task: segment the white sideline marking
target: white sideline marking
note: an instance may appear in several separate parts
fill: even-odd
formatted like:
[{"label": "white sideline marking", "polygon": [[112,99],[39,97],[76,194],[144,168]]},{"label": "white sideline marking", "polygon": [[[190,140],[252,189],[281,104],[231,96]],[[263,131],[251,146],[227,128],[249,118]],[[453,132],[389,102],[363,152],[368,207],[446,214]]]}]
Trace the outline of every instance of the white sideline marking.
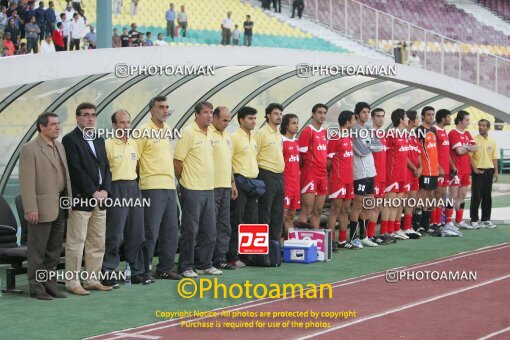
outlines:
[{"label": "white sideline marking", "polygon": [[329,329],[320,331],[297,339],[301,340],[308,339],[334,331],[340,329],[344,328],[369,320],[377,318],[398,312],[424,304],[431,302],[467,291],[487,285],[509,278],[510,278],[510,274],[508,274],[503,276],[481,283],[460,289],[454,290],[447,293],[413,303],[404,305],[399,307],[388,310],[380,313],[365,317],[340,325],[333,327]]},{"label": "white sideline marking", "polygon": [[493,337],[497,335],[502,334],[506,332],[510,331],[510,327],[508,327],[499,331],[494,332],[483,337],[478,340],[485,340]]}]

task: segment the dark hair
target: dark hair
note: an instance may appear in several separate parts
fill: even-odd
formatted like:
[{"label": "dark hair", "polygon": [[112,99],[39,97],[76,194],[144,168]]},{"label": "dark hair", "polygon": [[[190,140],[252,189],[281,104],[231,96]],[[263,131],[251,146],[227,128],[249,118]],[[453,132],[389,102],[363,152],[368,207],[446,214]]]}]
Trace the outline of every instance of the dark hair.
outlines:
[{"label": "dark hair", "polygon": [[480,119],[478,122],[478,124],[485,122],[487,124],[487,128],[491,129],[490,128],[490,121],[489,121],[486,119]]},{"label": "dark hair", "polygon": [[153,34],[149,31],[147,31],[146,34],[147,36]]},{"label": "dark hair", "polygon": [[283,112],[284,109],[282,105],[278,103],[272,103],[268,105],[265,110],[265,117],[266,123],[268,120],[268,115],[271,114],[274,109],[277,109]]},{"label": "dark hair", "polygon": [[96,110],[96,106],[93,104],[89,102],[83,102],[78,105],[76,109],[76,116],[80,116],[81,114],[81,110],[88,109],[92,109]]},{"label": "dark hair", "polygon": [[121,112],[125,112],[126,113],[131,117],[128,111],[124,109],[120,109],[116,111],[112,114],[111,118],[111,122],[116,124],[117,122],[116,118],[117,114],[117,113]]},{"label": "dark hair", "polygon": [[450,111],[446,109],[441,109],[436,112],[435,119],[436,123],[441,123],[443,119],[444,119],[449,115],[451,115],[451,111]]},{"label": "dark hair", "polygon": [[62,18],[67,14],[64,13],[60,13],[60,18]]},{"label": "dark hair", "polygon": [[315,104],[312,109],[312,112],[314,113],[320,108],[324,108],[327,112],[328,108],[325,104],[319,103],[317,104]]},{"label": "dark hair", "polygon": [[213,109],[213,105],[210,103],[206,101],[202,101],[198,103],[197,103],[194,108],[194,112],[196,113],[200,113],[201,110],[205,107],[212,109]]},{"label": "dark hair", "polygon": [[400,108],[394,110],[391,115],[391,119],[394,127],[398,127],[400,125],[400,121],[404,119],[406,113],[404,109]]},{"label": "dark hair", "polygon": [[415,110],[410,110],[406,112],[406,116],[408,117],[410,121],[414,122],[417,118],[417,111]]},{"label": "dark hair", "polygon": [[287,131],[287,129],[290,123],[291,119],[295,118],[298,119],[299,119],[297,115],[296,114],[288,113],[290,114],[285,114],[282,119],[282,121],[280,127],[280,133],[283,135],[285,135]]},{"label": "dark hair", "polygon": [[338,118],[338,122],[340,126],[344,126],[347,122],[351,121],[352,118],[354,114],[354,112],[347,110],[345,110],[341,112]]},{"label": "dark hair", "polygon": [[58,118],[58,115],[52,112],[44,112],[38,116],[36,123],[38,132],[41,132],[40,125],[47,126],[49,121],[49,117],[54,117]]},{"label": "dark hair", "polygon": [[149,110],[150,110],[155,106],[156,102],[160,102],[167,101],[167,98],[164,96],[157,96],[152,98],[151,98],[149,102]]},{"label": "dark hair", "polygon": [[57,25],[57,27],[61,27],[62,26],[62,22],[58,22]]},{"label": "dark hair", "polygon": [[464,120],[465,116],[469,116],[469,113],[463,110],[462,110],[458,112],[456,117],[454,121],[455,124],[457,125],[460,121]]},{"label": "dark hair", "polygon": [[375,117],[376,113],[379,112],[385,112],[384,109],[380,108],[376,108],[371,111],[371,116],[372,118]]},{"label": "dark hair", "polygon": [[356,103],[354,111],[355,116],[359,116],[359,115],[363,109],[368,108],[370,111],[370,105],[368,103],[364,102],[360,102]]},{"label": "dark hair", "polygon": [[74,13],[73,16],[73,18],[77,17],[80,15],[78,13]]},{"label": "dark hair", "polygon": [[248,115],[255,115],[257,114],[257,110],[253,108],[248,106],[245,106],[240,109],[239,110],[237,114],[238,121],[240,124],[240,120],[245,118]]},{"label": "dark hair", "polygon": [[421,113],[421,117],[424,117],[426,112],[431,110],[434,111],[436,110],[431,106],[426,106],[422,109]]}]

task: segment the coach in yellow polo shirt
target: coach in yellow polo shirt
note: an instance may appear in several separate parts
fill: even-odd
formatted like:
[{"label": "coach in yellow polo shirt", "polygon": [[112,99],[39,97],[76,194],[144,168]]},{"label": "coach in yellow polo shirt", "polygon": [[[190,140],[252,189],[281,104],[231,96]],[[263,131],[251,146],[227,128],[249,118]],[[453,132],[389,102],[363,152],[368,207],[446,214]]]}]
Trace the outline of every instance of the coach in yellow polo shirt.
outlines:
[{"label": "coach in yellow polo shirt", "polygon": [[[493,181],[497,181],[498,177],[498,163],[499,155],[496,143],[488,134],[490,127],[490,123],[487,119],[482,119],[478,122],[479,134],[473,138],[476,143],[479,147],[478,151],[471,153],[470,157],[472,169],[472,175],[471,198],[470,210],[471,224],[483,228],[492,228],[497,227],[490,221],[492,205],[492,199],[491,194]],[[481,222],[479,222],[478,210],[481,202],[482,213],[481,218]]]},{"label": "coach in yellow polo shirt", "polygon": [[230,111],[227,107],[222,106],[214,108],[212,124],[208,127],[212,138],[214,165],[214,190],[216,221],[216,242],[213,257],[213,266],[221,270],[233,270],[237,268],[226,260],[226,254],[228,250],[231,234],[230,211],[230,199],[237,199],[237,191],[232,170],[232,143],[229,132],[226,129],[230,123],[231,117]]},{"label": "coach in yellow polo shirt", "polygon": [[209,129],[213,115],[213,105],[207,102],[200,102],[195,107],[195,120],[183,130],[182,138],[177,141],[174,159],[174,166],[176,175],[179,180],[182,200],[182,224],[179,245],[180,250],[179,263],[179,271],[183,277],[192,278],[202,275],[221,275],[222,271],[212,266],[212,258],[216,241],[215,205],[214,198],[214,178],[212,138],[212,133]]},{"label": "coach in yellow polo shirt", "polygon": [[232,161],[235,183],[238,193],[238,197],[231,202],[231,234],[227,256],[227,260],[233,265],[239,268],[246,266],[239,258],[238,252],[238,230],[239,224],[250,223],[257,223],[258,218],[258,214],[257,210],[258,200],[256,196],[252,196],[241,187],[240,182],[246,179],[256,179],[258,175],[257,154],[257,143],[253,131],[256,125],[257,109],[246,106],[240,109],[237,113],[237,117],[240,127],[231,135],[232,145]]},{"label": "coach in yellow polo shirt", "polygon": [[178,280],[182,277],[173,271],[179,235],[178,226],[178,217],[172,147],[170,138],[171,132],[170,127],[165,123],[169,116],[169,108],[166,97],[159,96],[152,98],[149,102],[149,108],[151,115],[151,119],[139,128],[141,138],[137,139],[139,155],[139,167],[140,187],[143,198],[150,200],[150,206],[144,208],[145,241],[144,246],[144,264],[146,277],[153,282],[151,265],[155,249],[156,241],[158,241],[159,262],[156,271],[156,277],[162,279],[171,279]]},{"label": "coach in yellow polo shirt", "polygon": [[[138,160],[138,154],[136,142],[128,137],[127,131],[131,128],[131,116],[126,110],[118,110],[112,115],[111,119],[116,138],[109,139],[104,143],[112,175],[111,198],[115,200],[131,200],[132,205],[114,206],[107,208],[106,225],[105,252],[102,267],[103,273],[113,273],[120,263],[119,249],[123,238],[124,240],[124,251],[126,259],[131,268],[132,275],[131,282],[135,284],[147,284],[151,281],[145,277],[143,258],[143,245],[145,240],[144,221],[144,209],[141,204],[142,196],[138,185],[136,169]],[[120,285],[113,276],[102,281],[103,285],[119,289]]]},{"label": "coach in yellow polo shirt", "polygon": [[265,114],[266,124],[257,132],[256,137],[258,149],[257,159],[259,168],[259,179],[264,181],[266,188],[265,193],[259,198],[258,207],[258,223],[265,224],[269,224],[269,236],[271,240],[280,240],[283,226],[284,200],[285,195],[284,190],[284,186],[283,173],[285,165],[283,155],[283,143],[282,136],[278,127],[281,124],[283,108],[279,103],[270,103],[265,110]]}]

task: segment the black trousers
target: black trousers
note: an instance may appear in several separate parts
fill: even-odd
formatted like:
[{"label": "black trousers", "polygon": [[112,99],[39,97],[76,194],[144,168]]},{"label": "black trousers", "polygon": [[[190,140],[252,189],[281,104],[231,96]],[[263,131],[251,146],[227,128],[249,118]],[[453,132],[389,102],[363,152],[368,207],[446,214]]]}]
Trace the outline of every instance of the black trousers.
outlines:
[{"label": "black trousers", "polygon": [[295,15],[295,11],[297,8],[298,13],[298,17],[301,19],[304,8],[304,2],[299,0],[294,0],[293,3],[292,17],[296,16]]},{"label": "black trousers", "polygon": [[284,184],[283,173],[276,173],[263,169],[259,169],[259,174],[258,179],[262,180],[265,183],[266,189],[265,193],[259,198],[258,207],[258,223],[269,225],[269,236],[270,240],[280,240],[283,227],[283,206],[285,194],[284,191]]},{"label": "black trousers", "polygon": [[276,13],[281,13],[281,0],[272,0],[272,2],[274,9]]},{"label": "black trousers", "polygon": [[229,243],[229,248],[226,257],[228,261],[239,259],[238,250],[238,230],[239,224],[252,224],[257,223],[258,215],[258,198],[248,196],[247,192],[241,189],[237,181],[238,175],[235,175],[237,190],[238,188],[238,196],[236,200],[231,200],[230,208],[231,214],[230,216],[231,220],[231,235]]},{"label": "black trousers", "polygon": [[492,205],[492,198],[491,196],[494,172],[494,169],[478,169],[483,170],[483,174],[476,174],[472,173],[471,199],[470,208],[470,215],[471,221],[476,222],[479,220],[478,210],[481,202],[481,208],[482,212],[481,219],[482,222],[490,220]]}]

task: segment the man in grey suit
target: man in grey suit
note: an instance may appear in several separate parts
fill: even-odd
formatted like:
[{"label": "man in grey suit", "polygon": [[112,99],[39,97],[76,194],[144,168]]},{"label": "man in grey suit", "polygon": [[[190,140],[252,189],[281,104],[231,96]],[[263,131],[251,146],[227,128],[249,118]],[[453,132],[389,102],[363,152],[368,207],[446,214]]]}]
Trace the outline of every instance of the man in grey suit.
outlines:
[{"label": "man in grey suit", "polygon": [[57,141],[61,128],[58,116],[54,113],[47,112],[40,115],[37,120],[37,129],[39,133],[37,138],[23,146],[20,157],[19,175],[23,207],[28,224],[28,245],[27,249],[28,265],[28,277],[30,289],[30,296],[40,300],[52,300],[52,297],[59,298],[66,298],[65,294],[58,291],[54,274],[50,278],[49,274],[55,270],[61,254],[64,234],[66,213],[60,201],[60,197],[71,196],[71,187],[65,152],[62,144]]}]

